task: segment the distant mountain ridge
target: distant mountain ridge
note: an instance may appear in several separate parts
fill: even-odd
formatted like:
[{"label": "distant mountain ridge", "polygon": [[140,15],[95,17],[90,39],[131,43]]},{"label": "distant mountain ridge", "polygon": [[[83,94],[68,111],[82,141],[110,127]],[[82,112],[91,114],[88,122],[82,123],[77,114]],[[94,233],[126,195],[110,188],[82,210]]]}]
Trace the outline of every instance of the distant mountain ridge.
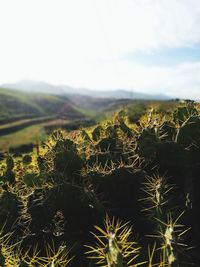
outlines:
[{"label": "distant mountain ridge", "polygon": [[25,80],[15,83],[10,83],[2,84],[1,87],[9,89],[17,90],[32,93],[36,92],[52,94],[57,95],[81,95],[93,97],[110,98],[120,99],[123,98],[129,99],[162,100],[167,100],[171,98],[172,97],[162,94],[152,94],[142,93],[135,91],[130,91],[122,89],[112,90],[94,90],[86,88],[76,88],[64,85],[53,85],[42,81],[38,82],[29,80]]}]

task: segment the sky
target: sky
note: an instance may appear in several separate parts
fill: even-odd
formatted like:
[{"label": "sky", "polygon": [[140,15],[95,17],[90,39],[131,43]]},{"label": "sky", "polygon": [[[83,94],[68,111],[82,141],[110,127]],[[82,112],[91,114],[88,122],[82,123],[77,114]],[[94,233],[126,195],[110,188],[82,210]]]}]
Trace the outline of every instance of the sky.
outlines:
[{"label": "sky", "polygon": [[56,85],[63,84],[76,87],[86,87],[97,90],[118,89],[124,89],[149,93],[164,93],[171,96],[189,98],[200,98],[200,0],[194,0],[16,0],[0,0],[0,84],[20,81],[26,79],[51,83]]}]

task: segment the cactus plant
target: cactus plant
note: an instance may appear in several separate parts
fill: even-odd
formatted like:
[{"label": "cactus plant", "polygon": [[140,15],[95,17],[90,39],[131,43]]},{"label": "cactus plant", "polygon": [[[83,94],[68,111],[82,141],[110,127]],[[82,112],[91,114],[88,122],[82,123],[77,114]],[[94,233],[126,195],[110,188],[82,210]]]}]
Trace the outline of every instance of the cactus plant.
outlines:
[{"label": "cactus plant", "polygon": [[28,165],[29,164],[32,162],[32,157],[29,155],[24,155],[23,159],[23,163]]},{"label": "cactus plant", "polygon": [[89,259],[95,259],[97,264],[101,266],[114,267],[118,267],[137,266],[140,264],[136,263],[136,259],[139,255],[139,248],[136,242],[131,241],[130,238],[132,234],[132,227],[128,226],[128,222],[124,224],[118,220],[113,219],[111,221],[107,215],[104,224],[105,229],[100,228],[99,226],[94,226],[98,233],[92,233],[95,238],[98,244],[94,247],[86,245],[88,249],[86,253]]},{"label": "cactus plant", "polygon": [[160,143],[159,137],[157,136],[154,128],[145,128],[147,129],[143,129],[143,130],[139,136],[137,142],[137,149],[138,153],[140,156],[148,159],[148,158],[152,157],[156,150],[157,145]]},{"label": "cactus plant", "polygon": [[[83,244],[91,244],[87,255],[92,258],[96,256],[99,266],[122,267],[143,265],[150,267],[189,266],[183,263],[185,256],[181,254],[184,247],[181,239],[186,231],[179,227],[178,219],[181,210],[187,209],[186,216],[181,217],[181,222],[188,228],[192,219],[193,232],[186,241],[196,240],[196,251],[194,255],[197,259],[199,233],[198,229],[199,199],[198,189],[199,181],[200,132],[199,111],[195,103],[185,103],[176,110],[173,114],[157,112],[153,109],[142,116],[137,125],[129,123],[123,111],[110,121],[99,124],[94,128],[82,129],[71,133],[58,131],[54,133],[39,150],[40,156],[34,152],[29,155],[24,155],[22,159],[14,158],[10,155],[0,163],[1,188],[0,193],[1,216],[0,221],[2,226],[5,222],[4,231],[15,230],[14,236],[22,241],[19,249],[10,249],[3,244],[0,254],[0,260],[4,266],[64,266],[69,262],[62,257],[62,241],[67,241],[73,248],[72,254],[77,254],[72,266],[96,266],[93,262],[83,258],[84,249]],[[130,240],[132,230],[127,223],[123,225],[122,221],[133,221],[142,245],[141,261],[134,257],[139,254],[138,246]],[[106,218],[104,229],[97,226],[94,235],[98,244],[93,243],[90,233],[93,225],[100,225],[107,212],[120,220]],[[143,198],[143,204],[146,217],[141,212],[142,205],[138,198]],[[146,259],[148,247],[152,247],[153,243],[153,249],[149,253],[149,259]],[[55,249],[49,246],[51,238],[55,243]],[[38,243],[38,250],[32,254],[35,244]],[[26,251],[29,245],[31,250]],[[17,221],[16,227],[12,226]],[[11,260],[8,261],[8,254]],[[151,236],[153,240],[146,236]]]},{"label": "cactus plant", "polygon": [[92,135],[92,137],[94,141],[98,141],[100,138],[102,130],[103,132],[103,127],[100,125],[99,125],[93,130]]},{"label": "cactus plant", "polygon": [[178,124],[180,126],[189,118],[192,116],[197,116],[198,114],[198,112],[193,102],[189,102],[191,103],[186,103],[186,105],[178,107],[174,112],[173,114],[173,118],[174,122]]},{"label": "cactus plant", "polygon": [[0,204],[1,208],[0,211],[0,228],[4,227],[5,232],[11,230],[14,226],[21,214],[21,208],[22,204],[20,200],[16,194],[8,191],[3,191],[0,195]]},{"label": "cactus plant", "polygon": [[178,128],[176,136],[176,142],[187,148],[191,146],[198,146],[200,142],[200,117],[198,116],[191,116],[183,123],[182,123],[181,127]]}]

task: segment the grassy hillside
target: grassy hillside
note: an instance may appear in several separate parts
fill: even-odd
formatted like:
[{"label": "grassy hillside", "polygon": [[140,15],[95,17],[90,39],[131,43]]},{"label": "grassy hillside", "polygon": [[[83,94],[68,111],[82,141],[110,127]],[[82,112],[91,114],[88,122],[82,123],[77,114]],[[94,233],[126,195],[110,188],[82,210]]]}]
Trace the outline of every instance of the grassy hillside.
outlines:
[{"label": "grassy hillside", "polygon": [[37,117],[44,116],[53,116],[57,115],[61,116],[61,115],[73,117],[81,117],[82,115],[72,104],[67,97],[62,96],[57,96],[45,94],[36,94],[24,93],[0,88],[0,123],[7,122],[18,119]]},{"label": "grassy hillside", "polygon": [[0,137],[1,135],[0,144],[0,151],[7,151],[11,148],[22,147],[20,146],[36,143],[43,140],[46,136],[46,132],[50,129],[61,127],[68,127],[69,123],[81,125],[88,115],[83,108],[77,107],[65,96],[60,96],[45,94],[31,93],[27,93],[0,88]]}]

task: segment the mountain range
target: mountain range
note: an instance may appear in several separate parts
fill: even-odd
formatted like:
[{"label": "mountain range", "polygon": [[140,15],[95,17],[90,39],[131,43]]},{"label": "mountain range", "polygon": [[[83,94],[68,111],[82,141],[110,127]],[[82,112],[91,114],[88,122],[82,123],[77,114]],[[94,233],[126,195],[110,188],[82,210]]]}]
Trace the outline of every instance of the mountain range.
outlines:
[{"label": "mountain range", "polygon": [[19,82],[13,83],[6,83],[1,85],[0,87],[10,89],[17,90],[29,93],[44,93],[56,95],[68,95],[70,98],[70,95],[81,95],[98,98],[104,98],[127,99],[131,99],[160,100],[167,100],[171,98],[172,97],[162,94],[153,94],[141,93],[134,90],[135,91],[130,91],[122,89],[112,90],[94,90],[86,88],[77,88],[64,85],[53,85],[45,82],[39,81],[24,80]]}]

